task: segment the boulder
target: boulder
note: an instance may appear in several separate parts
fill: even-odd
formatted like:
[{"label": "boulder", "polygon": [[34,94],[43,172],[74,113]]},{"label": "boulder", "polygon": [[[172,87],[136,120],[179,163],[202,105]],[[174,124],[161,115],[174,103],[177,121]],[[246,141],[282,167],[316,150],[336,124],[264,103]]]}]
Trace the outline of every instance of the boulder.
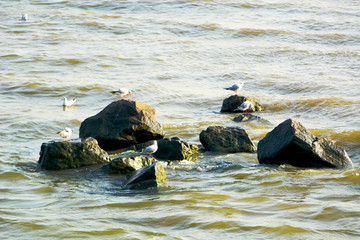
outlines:
[{"label": "boulder", "polygon": [[258,157],[259,163],[266,164],[274,164],[278,165],[283,164],[288,164],[299,167],[314,168],[336,168],[353,167],[353,164],[346,151],[338,146],[332,141],[326,138],[319,139],[312,134],[300,123],[292,119],[288,119],[276,127],[263,138],[258,144]]},{"label": "boulder", "polygon": [[42,143],[41,148],[39,162],[40,168],[48,170],[60,170],[72,168],[76,168],[84,166],[88,166],[97,164],[110,162],[110,158],[108,154],[103,150],[99,146],[97,140],[93,138],[87,138],[81,142],[76,142],[66,141],[56,142]]},{"label": "boulder", "polygon": [[110,150],[125,148],[132,145],[149,141],[163,138],[165,134],[160,124],[156,120],[156,112],[154,108],[141,102],[128,100],[123,99],[110,104],[97,114],[84,120],[80,127],[80,138],[94,137],[98,140],[99,144],[103,149]]},{"label": "boulder", "polygon": [[200,132],[200,141],[206,150],[220,152],[226,152],[230,153],[241,152],[248,152],[252,153],[256,152],[256,147],[249,137],[245,130],[239,127],[230,127],[214,126],[210,126],[204,131]]},{"label": "boulder", "polygon": [[122,186],[125,189],[140,190],[144,189],[155,188],[166,182],[166,173],[161,163],[157,162],[156,162],[151,165],[142,168],[131,173],[127,176],[125,181]]},{"label": "boulder", "polygon": [[240,111],[235,111],[235,109],[239,107],[242,103],[246,101],[250,101],[252,103],[252,107],[246,111],[249,112],[260,111],[263,109],[262,105],[244,96],[232,95],[224,100],[222,105],[221,112],[231,112],[229,113],[238,112]]},{"label": "boulder", "polygon": [[173,161],[174,160],[185,160],[194,161],[198,159],[199,155],[199,148],[195,145],[190,144],[186,142],[182,141],[178,138],[174,137],[170,139],[169,138],[165,138],[159,141],[158,142],[158,149],[154,154],[155,157],[160,159]]},{"label": "boulder", "polygon": [[154,163],[156,160],[152,158],[137,156],[133,157],[121,157],[113,159],[108,165],[111,172],[115,173],[128,174],[134,171],[150,165]]}]

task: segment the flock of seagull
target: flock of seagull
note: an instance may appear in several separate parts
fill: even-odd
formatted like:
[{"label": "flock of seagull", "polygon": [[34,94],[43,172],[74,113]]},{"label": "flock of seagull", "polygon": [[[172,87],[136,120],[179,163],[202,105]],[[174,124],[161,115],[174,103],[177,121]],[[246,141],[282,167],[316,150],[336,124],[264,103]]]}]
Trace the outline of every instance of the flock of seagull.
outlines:
[{"label": "flock of seagull", "polygon": [[[149,155],[151,159],[152,158],[152,154],[156,152],[158,149],[158,145],[156,139],[152,144],[144,149],[141,153],[144,154]],[[119,96],[122,98],[131,95],[132,92],[128,89],[124,88],[121,88],[115,91],[111,91],[111,93]],[[67,127],[62,130],[56,133],[59,135],[65,140],[69,138],[72,134],[72,130]],[[223,88],[226,90],[234,91],[235,95],[237,95],[239,90],[241,90],[244,85],[243,81],[242,83],[233,84],[231,87]],[[249,101],[244,101],[239,107],[235,109],[235,111],[239,110],[240,111],[246,112],[248,109],[252,107],[252,103]],[[76,101],[76,98],[75,98],[68,100],[67,97],[63,97],[63,101],[62,106],[65,107],[69,107],[73,106]]]}]

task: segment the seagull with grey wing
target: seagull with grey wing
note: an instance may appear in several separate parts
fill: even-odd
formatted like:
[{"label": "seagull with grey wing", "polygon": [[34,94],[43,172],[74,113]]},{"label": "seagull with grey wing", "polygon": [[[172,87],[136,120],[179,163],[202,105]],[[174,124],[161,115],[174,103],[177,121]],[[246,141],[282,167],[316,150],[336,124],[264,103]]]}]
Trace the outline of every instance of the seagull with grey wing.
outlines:
[{"label": "seagull with grey wing", "polygon": [[125,88],[121,88],[115,91],[111,91],[112,95],[113,94],[119,95],[122,99],[123,98],[126,96],[131,95],[131,91],[129,89]]},{"label": "seagull with grey wing", "polygon": [[239,90],[244,86],[244,82],[242,82],[239,84],[237,83],[232,85],[231,87],[225,88],[223,89],[228,90],[234,91],[235,95],[237,95]]},{"label": "seagull with grey wing", "polygon": [[246,101],[242,103],[239,107],[234,110],[235,111],[241,111],[246,113],[247,111],[248,110],[252,108],[252,103],[250,101]]},{"label": "seagull with grey wing", "polygon": [[152,158],[152,154],[156,152],[158,149],[157,141],[155,140],[154,142],[153,140],[153,144],[145,148],[142,152],[142,154],[147,154],[151,157],[149,158]]}]

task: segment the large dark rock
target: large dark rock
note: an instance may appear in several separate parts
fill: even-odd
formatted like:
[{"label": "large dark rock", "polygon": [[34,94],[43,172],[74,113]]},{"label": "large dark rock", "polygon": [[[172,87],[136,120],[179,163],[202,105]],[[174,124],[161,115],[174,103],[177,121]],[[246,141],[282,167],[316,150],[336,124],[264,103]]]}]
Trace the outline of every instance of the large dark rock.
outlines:
[{"label": "large dark rock", "polygon": [[134,156],[136,157],[121,157],[113,159],[108,165],[111,172],[114,173],[128,174],[134,171],[150,165],[157,161],[153,158],[144,157],[138,156]]},{"label": "large dark rock", "polygon": [[334,142],[326,138],[319,139],[312,134],[302,125],[298,122],[292,119],[288,119],[276,127],[270,132],[258,143],[258,159],[260,163],[267,164],[288,164],[299,167],[317,168],[321,168],[325,167],[334,168],[353,167],[353,163],[347,154],[345,150],[334,144]]},{"label": "large dark rock", "polygon": [[96,115],[88,118],[80,125],[80,138],[92,137],[96,138],[103,149],[110,150],[114,150],[124,148],[136,144],[163,138],[165,134],[160,124],[156,120],[155,116],[156,112],[155,109],[150,106],[140,102],[128,100],[120,100],[110,104],[104,109]]},{"label": "large dark rock", "polygon": [[169,138],[165,138],[159,141],[158,142],[158,149],[154,154],[155,157],[161,159],[173,161],[171,160],[186,160],[184,159],[191,161],[197,160],[199,156],[199,148],[195,145],[190,144],[186,142],[182,141],[178,138],[174,137],[170,139]]},{"label": "large dark rock", "polygon": [[231,112],[229,113],[238,112],[234,110],[237,109],[242,103],[246,101],[250,101],[252,103],[252,107],[246,111],[249,112],[260,111],[263,109],[262,105],[244,96],[232,95],[224,100],[222,105],[221,112]]},{"label": "large dark rock", "polygon": [[256,147],[249,137],[245,130],[239,127],[230,127],[214,126],[210,126],[204,131],[200,132],[200,141],[206,150],[220,152],[226,152],[230,153],[241,152],[249,152],[251,153],[256,152]]},{"label": "large dark rock", "polygon": [[144,189],[155,188],[166,182],[166,173],[161,163],[157,162],[156,162],[151,165],[142,168],[131,173],[127,176],[125,181],[123,184],[123,188],[126,189],[134,189],[139,190]]},{"label": "large dark rock", "polygon": [[109,162],[110,158],[106,152],[100,148],[96,139],[92,138],[88,138],[81,142],[75,142],[67,141],[55,142],[43,143],[41,147],[39,162],[40,168],[48,170],[60,170],[72,168],[75,168]]}]

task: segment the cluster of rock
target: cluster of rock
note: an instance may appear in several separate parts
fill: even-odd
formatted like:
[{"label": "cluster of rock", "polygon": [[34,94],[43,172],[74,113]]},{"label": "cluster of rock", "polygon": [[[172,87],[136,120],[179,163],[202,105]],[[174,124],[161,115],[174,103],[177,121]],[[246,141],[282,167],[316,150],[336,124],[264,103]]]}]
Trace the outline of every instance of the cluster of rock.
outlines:
[{"label": "cluster of rock", "polygon": [[[205,149],[212,151],[233,153],[231,152],[257,152],[258,161],[262,164],[272,164],[276,165],[289,164],[296,167],[313,168],[340,168],[353,167],[353,163],[347,154],[345,150],[335,144],[332,140],[325,138],[319,138],[310,133],[307,129],[298,122],[293,119],[288,119],[276,127],[263,138],[258,144],[257,149],[249,137],[245,130],[238,127],[225,127],[219,126],[209,127],[206,131],[202,131],[200,135],[200,140]],[[260,111],[264,108],[260,104],[252,100],[242,96],[233,95],[223,101],[221,112],[234,113],[243,102],[248,101],[252,102],[252,107],[246,111],[251,112]],[[265,124],[269,122],[251,114],[245,113],[234,118],[233,121],[240,122],[251,120],[262,120]]]},{"label": "cluster of rock", "polygon": [[[140,156],[137,152],[149,145],[149,141],[158,140],[158,150],[154,153],[155,159],[164,160],[168,162],[186,160],[195,161],[199,156],[199,147],[183,141],[176,137],[170,138],[164,138],[165,134],[160,124],[156,120],[154,108],[140,102],[123,99],[110,104],[97,114],[84,120],[80,127],[80,141],[67,141],[43,143],[40,152],[39,165],[42,169],[51,170],[59,170],[101,164],[112,172],[127,175],[123,185],[123,189],[144,189],[157,187],[166,181],[166,174],[162,164],[152,158]],[[208,151],[232,153],[241,152],[256,153],[260,164],[290,164],[294,166],[317,168],[323,167],[340,168],[353,166],[351,160],[345,151],[328,139],[324,138],[320,139],[314,136],[299,123],[292,119],[288,119],[276,127],[261,140],[257,148],[244,129],[236,127],[211,126],[201,132],[199,137],[202,146]],[[221,112],[233,113],[244,101],[252,101],[252,108],[247,111],[262,111],[262,105],[248,98],[235,95],[224,100]],[[134,156],[111,158],[105,150],[118,150],[135,151]]]}]

